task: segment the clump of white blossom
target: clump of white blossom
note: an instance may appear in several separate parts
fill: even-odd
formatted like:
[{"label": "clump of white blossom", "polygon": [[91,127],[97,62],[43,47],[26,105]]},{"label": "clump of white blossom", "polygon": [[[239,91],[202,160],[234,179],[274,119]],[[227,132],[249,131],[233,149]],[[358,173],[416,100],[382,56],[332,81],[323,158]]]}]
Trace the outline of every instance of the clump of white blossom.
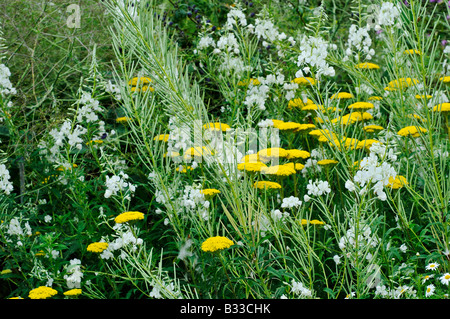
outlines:
[{"label": "clump of white blossom", "polygon": [[4,164],[0,164],[0,189],[7,195],[9,195],[13,190],[13,185],[11,181],[10,180],[11,177],[9,171]]},{"label": "clump of white blossom", "polygon": [[123,224],[117,224],[112,228],[116,233],[112,236],[116,239],[108,243],[108,247],[100,255],[100,257],[105,260],[114,259],[114,252],[118,251],[120,253],[119,257],[123,259],[126,257],[125,248],[129,251],[135,251],[143,244],[143,240],[135,235],[137,233],[137,229],[131,229],[127,226]]},{"label": "clump of white blossom", "polygon": [[359,165],[359,169],[354,176],[353,181],[349,180],[346,181],[345,186],[348,190],[354,192],[358,190],[357,185],[359,188],[359,194],[364,195],[370,188],[380,200],[384,201],[388,198],[383,188],[389,184],[389,177],[395,178],[397,174],[394,167],[387,161],[394,161],[398,158],[394,153],[392,147],[388,152],[385,145],[380,143],[373,143],[371,147],[369,156],[362,159]]},{"label": "clump of white blossom", "polygon": [[15,95],[17,92],[10,81],[9,78],[11,75],[11,73],[9,69],[6,65],[2,64],[0,64],[0,96],[6,97],[4,96],[9,95]]},{"label": "clump of white blossom", "polygon": [[[352,24],[349,29],[349,35],[347,43],[346,56],[343,60],[346,60],[351,57],[354,57],[357,61],[359,56],[360,60],[361,59],[371,60],[372,57],[375,53],[374,49],[369,47],[372,45],[372,40],[369,34],[370,28],[369,24],[368,26],[359,28],[357,25]],[[359,55],[363,54],[363,56]]]},{"label": "clump of white blossom", "polygon": [[118,175],[108,176],[107,174],[105,183],[106,189],[104,196],[105,198],[109,198],[118,194],[119,192],[126,197],[135,192],[136,186],[133,184],[127,181],[130,176],[122,171],[117,174]]},{"label": "clump of white blossom", "polygon": [[67,288],[72,289],[76,288],[77,289],[81,288],[81,280],[84,274],[81,270],[81,260],[75,258],[71,260],[70,259],[70,264],[67,268],[67,274],[62,278],[66,279]]}]

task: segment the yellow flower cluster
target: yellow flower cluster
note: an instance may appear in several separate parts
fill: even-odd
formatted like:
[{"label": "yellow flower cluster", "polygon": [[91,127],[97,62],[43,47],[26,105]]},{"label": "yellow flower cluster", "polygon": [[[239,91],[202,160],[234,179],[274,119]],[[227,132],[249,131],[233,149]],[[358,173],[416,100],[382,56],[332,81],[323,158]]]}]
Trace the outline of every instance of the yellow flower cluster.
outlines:
[{"label": "yellow flower cluster", "polygon": [[257,154],[261,162],[266,163],[275,158],[285,158],[288,154],[288,153],[285,149],[281,148],[268,148],[266,149],[260,150]]},{"label": "yellow flower cluster", "polygon": [[303,164],[299,163],[294,163],[290,162],[285,164],[284,165],[289,167],[295,170],[295,171],[299,171],[303,170],[305,166]]},{"label": "yellow flower cluster", "polygon": [[331,141],[337,138],[337,137],[335,133],[330,131],[327,129],[317,129],[309,132],[309,134],[315,137],[320,141],[318,142],[326,142]]},{"label": "yellow flower cluster", "polygon": [[307,98],[305,103],[302,98],[295,98],[295,99],[289,100],[288,105],[288,109],[299,108],[301,109],[302,108],[308,105],[314,104],[314,102],[312,100],[308,99]]},{"label": "yellow flower cluster", "polygon": [[322,166],[326,166],[336,164],[339,162],[337,160],[325,159],[318,161],[317,164]]},{"label": "yellow flower cluster", "polygon": [[131,89],[132,92],[138,92],[140,91],[145,92],[148,90],[152,92],[154,91],[154,88],[148,85],[152,82],[153,82],[151,78],[147,77],[135,77],[131,80],[130,80],[128,84],[132,86]]},{"label": "yellow flower cluster", "polygon": [[346,92],[340,92],[336,94],[333,94],[330,99],[350,99],[355,97],[350,93]]},{"label": "yellow flower cluster", "polygon": [[326,224],[325,223],[325,222],[317,220],[317,219],[310,220],[304,219],[303,218],[300,222],[300,224],[304,226],[310,224],[310,225],[314,225],[318,226]]},{"label": "yellow flower cluster", "polygon": [[302,159],[306,159],[310,157],[312,155],[308,152],[303,150],[295,149],[289,149],[291,150],[287,150],[287,152],[286,159],[291,160]]},{"label": "yellow flower cluster", "polygon": [[208,129],[214,131],[220,131],[224,132],[232,128],[228,125],[228,124],[216,122],[212,122],[210,123],[204,124],[203,127],[204,129]]},{"label": "yellow flower cluster", "polygon": [[116,119],[116,122],[119,123],[128,123],[126,122],[131,121],[131,118],[127,117],[120,117]]},{"label": "yellow flower cluster", "polygon": [[204,189],[199,192],[205,196],[209,196],[210,197],[215,195],[221,193],[219,190],[215,189]]},{"label": "yellow flower cluster", "polygon": [[125,212],[117,216],[114,220],[117,223],[123,223],[136,220],[142,220],[144,219],[144,215],[142,212],[134,211],[127,211],[129,212]]},{"label": "yellow flower cluster", "polygon": [[316,80],[310,77],[298,77],[300,78],[296,78],[290,82],[295,83],[296,83],[300,85],[314,85],[316,84]]},{"label": "yellow flower cluster", "polygon": [[108,243],[104,242],[96,242],[88,245],[87,250],[87,251],[96,253],[100,253],[107,249],[109,245]]},{"label": "yellow flower cluster", "polygon": [[370,113],[366,112],[352,112],[352,113],[342,116],[336,118],[332,120],[331,119],[331,123],[336,124],[346,125],[353,124],[357,122],[373,119],[373,117]]},{"label": "yellow flower cluster", "polygon": [[169,134],[160,134],[156,136],[155,136],[153,140],[157,141],[157,140],[159,141],[168,142],[169,138]]},{"label": "yellow flower cluster", "polygon": [[389,178],[387,186],[393,189],[398,189],[403,187],[404,186],[408,185],[408,183],[405,177],[400,175],[397,175],[394,179],[392,176]]},{"label": "yellow flower cluster", "polygon": [[400,78],[400,79],[389,82],[387,87],[383,88],[387,91],[394,91],[398,89],[401,89],[406,88],[419,83],[420,82],[416,79],[410,78]]},{"label": "yellow flower cluster", "polygon": [[363,127],[363,130],[367,132],[375,132],[380,131],[385,129],[381,126],[377,125],[367,125]]},{"label": "yellow flower cluster", "polygon": [[271,175],[283,177],[291,175],[296,173],[295,169],[287,165],[273,165],[275,166],[265,167],[261,168],[261,173],[268,175]]},{"label": "yellow flower cluster", "polygon": [[279,183],[268,181],[258,181],[254,183],[254,188],[261,189],[281,189],[282,187]]},{"label": "yellow flower cluster", "polygon": [[82,290],[80,289],[73,289],[69,290],[63,293],[66,296],[77,296],[82,294]]},{"label": "yellow flower cluster", "polygon": [[408,126],[404,128],[403,128],[396,133],[401,136],[408,137],[406,136],[418,137],[422,134],[427,132],[427,130],[425,128],[413,126]]},{"label": "yellow flower cluster", "polygon": [[58,292],[54,289],[50,287],[42,286],[39,287],[34,289],[29,292],[29,298],[32,299],[46,299],[55,296]]},{"label": "yellow flower cluster", "polygon": [[184,156],[185,159],[188,159],[194,157],[201,157],[207,155],[212,155],[213,153],[214,152],[210,149],[204,146],[200,147],[201,146],[195,146],[197,147],[192,147],[185,151]]},{"label": "yellow flower cluster", "polygon": [[217,236],[215,237],[211,237],[207,239],[202,243],[201,248],[204,252],[214,252],[229,248],[230,247],[234,245],[234,242],[226,237],[221,236]]},{"label": "yellow flower cluster", "polygon": [[434,105],[433,111],[444,112],[450,112],[450,103],[443,103],[439,104],[435,106]]},{"label": "yellow flower cluster", "polygon": [[356,147],[356,149],[359,149],[366,148],[364,149],[369,150],[371,146],[375,143],[378,143],[383,144],[379,141],[374,139],[367,139],[359,141]]},{"label": "yellow flower cluster", "polygon": [[374,105],[372,103],[368,102],[357,102],[348,106],[349,109],[354,110],[365,110],[374,108]]},{"label": "yellow flower cluster", "polygon": [[244,170],[250,172],[257,172],[261,171],[262,168],[267,167],[267,165],[261,162],[246,162],[238,164],[237,168],[242,171]]}]

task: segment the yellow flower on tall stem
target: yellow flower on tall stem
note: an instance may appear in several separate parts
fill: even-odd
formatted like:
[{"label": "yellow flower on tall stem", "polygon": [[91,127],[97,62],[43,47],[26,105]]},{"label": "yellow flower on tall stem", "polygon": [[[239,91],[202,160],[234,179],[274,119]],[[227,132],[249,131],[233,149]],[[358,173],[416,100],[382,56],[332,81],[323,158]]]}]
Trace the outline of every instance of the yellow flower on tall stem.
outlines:
[{"label": "yellow flower on tall stem", "polygon": [[217,236],[215,237],[211,237],[207,239],[202,243],[201,247],[202,251],[207,252],[215,252],[220,251],[224,249],[226,249],[234,245],[234,242],[226,237],[221,236]]},{"label": "yellow flower on tall stem", "polygon": [[117,223],[125,223],[131,221],[142,220],[144,219],[144,215],[142,212],[134,211],[127,211],[117,216],[114,220]]},{"label": "yellow flower on tall stem", "polygon": [[29,292],[29,298],[32,299],[46,299],[54,296],[58,293],[57,290],[54,289],[50,287],[45,286],[41,286],[39,287],[34,289]]}]

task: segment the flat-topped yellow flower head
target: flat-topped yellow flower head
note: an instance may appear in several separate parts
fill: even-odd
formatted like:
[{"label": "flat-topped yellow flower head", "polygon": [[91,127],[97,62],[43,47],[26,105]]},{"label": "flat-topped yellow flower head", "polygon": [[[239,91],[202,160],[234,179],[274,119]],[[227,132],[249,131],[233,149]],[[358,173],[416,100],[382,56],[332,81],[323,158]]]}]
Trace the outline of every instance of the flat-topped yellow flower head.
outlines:
[{"label": "flat-topped yellow flower head", "polygon": [[290,160],[305,159],[309,158],[312,155],[307,151],[296,149],[289,149],[288,151],[287,149],[287,154],[286,159]]},{"label": "flat-topped yellow flower head", "polygon": [[203,125],[203,128],[209,130],[207,129],[214,131],[220,131],[224,132],[232,128],[228,125],[228,124],[216,122],[212,122]]},{"label": "flat-topped yellow flower head", "polygon": [[272,175],[281,177],[285,177],[296,173],[295,169],[287,165],[275,165],[273,166],[265,167],[261,168],[261,173],[268,175]]},{"label": "flat-topped yellow flower head", "polygon": [[330,99],[350,99],[355,97],[350,93],[346,92],[345,92],[338,92],[340,93],[333,94]]},{"label": "flat-topped yellow flower head", "polygon": [[286,131],[291,132],[301,127],[301,125],[300,123],[292,122],[284,122],[279,124],[275,127],[282,131]]},{"label": "flat-topped yellow flower head", "polygon": [[361,111],[362,110],[373,109],[374,107],[374,105],[372,103],[368,102],[357,102],[348,106],[349,109],[354,111],[357,110]]},{"label": "flat-topped yellow flower head", "polygon": [[319,161],[318,160],[317,165],[324,166],[328,166],[333,165],[338,163],[338,161],[336,160],[328,159],[324,159]]},{"label": "flat-topped yellow flower head", "polygon": [[295,170],[295,171],[299,171],[303,170],[305,166],[303,164],[299,163],[298,163],[288,162],[290,163],[285,163],[284,165],[289,167]]},{"label": "flat-topped yellow flower head", "polygon": [[82,290],[77,288],[73,289],[67,291],[63,293],[66,296],[77,296],[82,294]]},{"label": "flat-topped yellow flower head", "polygon": [[288,105],[288,109],[299,108],[301,109],[302,107],[313,104],[315,103],[311,100],[307,98],[306,101],[306,102],[302,100],[304,99],[298,98],[294,98],[296,99],[289,100]]},{"label": "flat-topped yellow flower head", "polygon": [[149,83],[153,82],[151,78],[147,77],[133,77],[128,83],[129,85],[134,86],[138,85],[139,84],[151,84]]},{"label": "flat-topped yellow flower head", "polygon": [[370,133],[377,132],[385,129],[381,126],[377,125],[367,125],[363,127],[363,130]]},{"label": "flat-topped yellow flower head", "polygon": [[100,253],[107,249],[109,245],[107,242],[96,242],[88,245],[87,250],[87,251],[96,253]]},{"label": "flat-topped yellow flower head", "polygon": [[114,220],[117,223],[125,223],[131,221],[142,220],[144,219],[144,215],[142,212],[134,211],[127,211],[117,216]]},{"label": "flat-topped yellow flower head", "polygon": [[398,89],[401,89],[406,88],[417,84],[420,82],[416,79],[410,78],[401,78],[392,81],[388,83],[388,86],[384,88],[387,91],[394,91]]},{"label": "flat-topped yellow flower head", "polygon": [[418,137],[422,134],[427,133],[427,131],[425,128],[413,126],[407,126],[398,131],[397,134],[404,137],[410,136],[414,137]]},{"label": "flat-topped yellow flower head", "polygon": [[226,249],[234,245],[234,242],[226,237],[221,236],[217,236],[215,237],[211,237],[207,239],[202,243],[201,248],[204,252],[215,252],[220,251],[224,249]]},{"label": "flat-topped yellow flower head", "polygon": [[342,137],[344,138],[336,139],[332,142],[328,142],[330,146],[338,148],[340,150],[346,149],[347,150],[352,149],[356,149],[357,146],[359,142],[359,140],[355,138]]},{"label": "flat-topped yellow flower head", "polygon": [[442,103],[433,107],[433,111],[436,112],[444,112],[442,113],[450,112],[450,103]]},{"label": "flat-topped yellow flower head", "polygon": [[29,292],[29,298],[32,299],[46,299],[54,296],[58,293],[57,290],[54,289],[50,287],[45,286],[41,286],[39,287],[34,289]]},{"label": "flat-topped yellow flower head", "polygon": [[439,80],[446,84],[449,84],[450,82],[450,76],[443,76],[445,77],[441,77]]},{"label": "flat-topped yellow flower head", "polygon": [[116,122],[119,123],[126,123],[132,120],[131,118],[127,117],[120,117],[116,119]]},{"label": "flat-topped yellow flower head", "polygon": [[261,162],[243,162],[245,163],[240,163],[237,165],[237,169],[241,171],[254,172],[260,172],[263,168],[267,167],[267,165]]},{"label": "flat-topped yellow flower head", "polygon": [[258,181],[254,183],[253,187],[259,189],[281,189],[282,187],[279,183],[268,181]]},{"label": "flat-topped yellow flower head", "polygon": [[213,196],[221,193],[220,190],[214,189],[203,189],[199,192],[202,194],[207,197],[213,197]]},{"label": "flat-topped yellow flower head", "polygon": [[286,150],[282,148],[268,148],[266,149],[260,150],[257,154],[260,159],[260,161],[266,163],[275,158],[285,158],[288,154]]},{"label": "flat-topped yellow flower head", "polygon": [[363,148],[367,150],[367,151],[371,149],[370,148],[374,143],[378,143],[383,144],[379,141],[374,139],[367,139],[359,141],[356,147],[356,149],[363,149]]},{"label": "flat-topped yellow flower head", "polygon": [[405,177],[400,175],[398,175],[394,178],[391,176],[388,181],[387,187],[389,187],[393,189],[398,189],[403,187],[404,186],[408,185],[408,183]]},{"label": "flat-topped yellow flower head", "polygon": [[185,159],[193,158],[197,158],[208,155],[212,155],[213,153],[213,151],[207,147],[205,146],[195,146],[197,147],[192,147],[185,151],[184,156]]},{"label": "flat-topped yellow flower head", "polygon": [[152,139],[156,141],[158,140],[159,141],[168,142],[169,138],[169,134],[160,134],[156,136]]},{"label": "flat-topped yellow flower head", "polygon": [[314,85],[316,84],[316,80],[310,77],[298,77],[300,78],[296,78],[291,81],[292,83],[296,83],[300,85],[306,85],[306,86],[310,85]]},{"label": "flat-topped yellow flower head", "polygon": [[293,131],[296,133],[304,133],[308,132],[308,131],[316,128],[316,125],[308,123],[304,123],[306,124],[300,124],[300,126]]}]

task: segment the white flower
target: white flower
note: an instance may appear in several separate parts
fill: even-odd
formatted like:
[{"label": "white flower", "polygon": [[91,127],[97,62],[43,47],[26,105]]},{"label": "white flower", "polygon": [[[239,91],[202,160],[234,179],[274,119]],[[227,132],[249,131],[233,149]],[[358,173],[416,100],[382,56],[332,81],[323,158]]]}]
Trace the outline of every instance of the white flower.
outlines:
[{"label": "white flower", "polygon": [[55,250],[52,250],[51,253],[53,259],[57,259],[59,255],[59,252]]},{"label": "white flower", "polygon": [[407,246],[404,244],[402,244],[399,249],[400,249],[401,252],[406,253],[407,249]]},{"label": "white flower", "polygon": [[442,284],[448,285],[450,280],[450,273],[446,273],[440,277],[439,280],[440,280]]},{"label": "white flower", "polygon": [[193,255],[192,251],[190,251],[191,245],[192,247],[193,241],[190,239],[188,239],[180,248],[179,254],[178,254],[177,258],[183,260],[187,257],[189,257]]},{"label": "white flower", "polygon": [[0,189],[4,191],[6,195],[9,195],[13,189],[13,185],[11,181],[10,183],[10,174],[8,170],[4,164],[0,164]]},{"label": "white flower", "polygon": [[350,191],[352,192],[356,190],[355,184],[352,181],[348,180],[347,180],[345,184],[345,188],[346,188]]},{"label": "white flower", "polygon": [[307,289],[301,282],[296,282],[293,280],[292,279],[291,289],[292,287],[292,292],[301,296],[306,297],[311,297],[312,295],[312,294],[311,290]]},{"label": "white flower", "polygon": [[438,268],[439,264],[437,263],[430,263],[424,268],[427,270],[436,270]]},{"label": "white flower", "polygon": [[426,287],[426,291],[425,296],[428,297],[434,294],[435,288],[436,287],[432,284],[431,284]]},{"label": "white flower", "polygon": [[340,259],[341,257],[337,255],[336,254],[333,258],[334,262],[335,260],[336,265],[340,264]]},{"label": "white flower", "polygon": [[8,234],[11,235],[19,236],[23,235],[23,231],[20,225],[19,219],[15,217],[10,220],[10,222],[9,227],[7,231]]},{"label": "white flower", "polygon": [[14,88],[13,87],[9,79],[11,75],[11,73],[8,67],[3,64],[0,64],[0,96],[13,95],[17,93],[16,89]]},{"label": "white flower", "polygon": [[284,208],[289,208],[298,207],[302,205],[302,203],[299,199],[299,198],[292,196],[291,196],[287,198],[283,198],[283,201],[281,207]]},{"label": "white flower", "polygon": [[397,17],[399,17],[400,13],[399,7],[391,2],[383,2],[380,9],[378,17],[378,25],[381,26],[390,26],[394,24]]},{"label": "white flower", "polygon": [[312,180],[309,180],[309,184],[307,186],[308,191],[307,194],[309,195],[320,196],[326,193],[330,193],[331,191],[331,189],[327,181],[320,181],[316,180],[313,184]]},{"label": "white flower", "polygon": [[67,273],[70,275],[64,275],[64,279],[66,279],[66,283],[68,288],[70,289],[75,288],[80,288],[81,284],[81,278],[83,277],[83,273],[81,271],[81,262],[80,260],[75,258],[75,259],[70,260],[70,266],[67,267]]},{"label": "white flower", "polygon": [[128,175],[121,171],[118,175],[108,176],[106,176],[106,179],[105,184],[107,188],[104,195],[105,199],[118,194],[118,192],[122,192],[124,193],[129,192],[134,193],[136,186],[126,181],[128,179]]}]

